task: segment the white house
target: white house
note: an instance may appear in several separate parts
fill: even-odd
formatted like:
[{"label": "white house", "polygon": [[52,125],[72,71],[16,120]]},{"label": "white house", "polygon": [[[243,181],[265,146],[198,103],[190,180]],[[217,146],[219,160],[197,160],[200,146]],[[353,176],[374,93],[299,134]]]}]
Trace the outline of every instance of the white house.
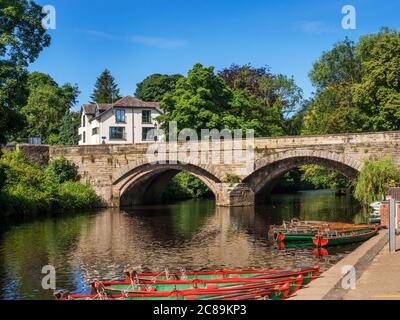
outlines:
[{"label": "white house", "polygon": [[131,96],[127,96],[111,104],[86,104],[82,106],[81,115],[81,126],[79,129],[79,145],[117,144],[128,144],[147,143],[154,140],[155,130],[158,126],[156,118],[163,113],[158,103],[152,102],[145,102]]}]

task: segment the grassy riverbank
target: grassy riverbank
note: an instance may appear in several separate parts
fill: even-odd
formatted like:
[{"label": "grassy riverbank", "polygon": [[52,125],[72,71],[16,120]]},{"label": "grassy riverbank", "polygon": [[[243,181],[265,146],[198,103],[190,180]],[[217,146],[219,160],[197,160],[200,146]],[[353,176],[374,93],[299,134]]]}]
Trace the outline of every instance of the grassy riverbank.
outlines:
[{"label": "grassy riverbank", "polygon": [[98,204],[99,200],[95,193],[89,185],[80,183],[77,168],[62,157],[53,160],[47,166],[43,167],[31,162],[25,158],[21,152],[3,150],[0,159],[0,210],[9,214],[26,214],[59,209],[67,210],[91,208]]}]

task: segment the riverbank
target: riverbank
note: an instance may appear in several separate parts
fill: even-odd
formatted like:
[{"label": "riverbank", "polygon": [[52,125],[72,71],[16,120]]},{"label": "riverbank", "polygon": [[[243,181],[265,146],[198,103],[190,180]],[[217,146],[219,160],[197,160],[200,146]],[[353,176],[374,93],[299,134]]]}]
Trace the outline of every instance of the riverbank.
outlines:
[{"label": "riverbank", "polygon": [[[337,263],[324,273],[307,288],[300,291],[299,294],[292,298],[292,300],[342,300],[346,298],[347,295],[354,291],[350,289],[345,289],[342,287],[343,273],[344,268],[351,266],[355,267],[357,280],[356,285],[356,291],[363,292],[360,283],[365,282],[362,277],[368,273],[375,258],[379,255],[384,255],[387,249],[388,237],[388,230],[381,230],[379,235],[362,244],[362,245]],[[392,280],[381,270],[379,276],[376,275],[374,282],[376,284],[381,279]],[[395,263],[400,261],[397,260],[392,262],[392,268],[395,269]],[[374,286],[378,289],[381,285]],[[372,286],[367,282],[369,286]]]}]

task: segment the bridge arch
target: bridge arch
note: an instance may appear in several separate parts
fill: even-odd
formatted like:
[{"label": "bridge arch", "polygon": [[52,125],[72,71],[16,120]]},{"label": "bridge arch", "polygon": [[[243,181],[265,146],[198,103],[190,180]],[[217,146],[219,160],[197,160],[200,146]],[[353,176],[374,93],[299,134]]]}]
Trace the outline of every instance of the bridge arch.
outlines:
[{"label": "bridge arch", "polygon": [[146,163],[128,171],[115,180],[113,184],[113,192],[114,198],[118,196],[121,207],[130,207],[135,205],[150,204],[155,204],[161,202],[163,194],[169,182],[174,176],[180,172],[186,172],[200,179],[210,190],[214,194],[217,199],[219,195],[219,185],[221,181],[217,176],[205,169],[192,164],[175,163],[157,164]]},{"label": "bridge arch", "polygon": [[356,179],[362,166],[361,162],[346,155],[327,151],[303,150],[293,150],[274,154],[262,156],[255,160],[254,172],[245,178],[243,182],[248,184],[255,194],[258,200],[263,199],[270,193],[278,180],[287,172],[301,165],[312,164],[320,165],[338,171],[350,180]]}]

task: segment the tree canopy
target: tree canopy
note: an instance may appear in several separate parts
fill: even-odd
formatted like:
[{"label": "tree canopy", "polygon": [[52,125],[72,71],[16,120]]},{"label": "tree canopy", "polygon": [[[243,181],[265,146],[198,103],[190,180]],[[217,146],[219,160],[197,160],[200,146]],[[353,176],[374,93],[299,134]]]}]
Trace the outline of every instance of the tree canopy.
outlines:
[{"label": "tree canopy", "polygon": [[170,92],[174,89],[176,84],[183,76],[178,74],[172,75],[153,74],[146,78],[141,82],[137,84],[137,88],[135,92],[135,96],[143,101],[160,102],[166,93]]},{"label": "tree canopy", "polygon": [[111,103],[121,98],[120,93],[118,86],[115,82],[115,80],[108,69],[105,69],[102,73],[97,79],[95,85],[94,90],[91,96],[92,103]]},{"label": "tree canopy", "polygon": [[50,37],[41,25],[41,21],[44,16],[41,11],[43,9],[33,1],[21,0],[4,0],[0,2],[0,143],[4,143],[10,135],[18,132],[23,126],[24,122],[22,117],[19,112],[19,108],[26,103],[27,95],[26,83],[27,79],[27,74],[26,67],[31,63],[35,61],[41,51],[50,44]]},{"label": "tree canopy", "polygon": [[203,129],[240,129],[244,130],[253,129],[257,136],[285,135],[285,122],[289,113],[292,112],[301,98],[301,91],[295,84],[293,80],[281,75],[272,76],[265,68],[255,69],[248,65],[244,66],[233,66],[216,74],[213,67],[205,67],[197,63],[189,72],[187,76],[178,80],[174,89],[164,95],[161,106],[166,113],[158,118],[166,130],[169,121],[178,121],[178,129],[191,128],[199,132]]},{"label": "tree canopy", "polygon": [[19,136],[23,138],[34,136],[42,137],[43,141],[50,144],[59,144],[60,140],[59,135],[63,117],[69,112],[71,107],[75,104],[79,91],[77,87],[70,84],[65,84],[61,87],[48,75],[35,72],[28,76],[28,91],[29,93],[26,105],[21,108],[21,114],[26,118],[26,124]]}]

